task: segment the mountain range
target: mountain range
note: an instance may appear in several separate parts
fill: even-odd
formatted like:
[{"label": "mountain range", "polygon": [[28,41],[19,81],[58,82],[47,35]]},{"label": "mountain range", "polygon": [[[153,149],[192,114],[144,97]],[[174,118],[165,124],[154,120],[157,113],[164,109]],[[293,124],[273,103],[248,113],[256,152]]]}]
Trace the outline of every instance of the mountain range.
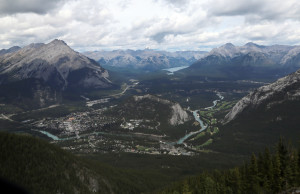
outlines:
[{"label": "mountain range", "polygon": [[102,51],[96,51],[84,52],[83,54],[97,61],[105,67],[131,68],[136,69],[142,70],[153,71],[171,67],[186,66],[190,65],[201,58],[204,57],[207,52],[203,51],[178,51],[174,52],[160,51],[148,49],[142,50],[124,50]]},{"label": "mountain range", "polygon": [[29,45],[22,48],[16,47],[6,50],[1,50],[3,54],[0,57],[0,86],[1,90],[0,95],[5,101],[18,101],[17,98],[24,104],[24,99],[32,100],[30,99],[36,99],[41,108],[49,103],[56,103],[61,97],[61,92],[64,91],[74,90],[78,91],[82,90],[108,88],[113,85],[109,79],[109,73],[95,61],[73,50],[64,42],[56,39],[47,44],[39,43]]},{"label": "mountain range", "polygon": [[188,68],[181,71],[187,74],[191,74],[212,77],[236,79],[269,79],[274,80],[293,72],[300,68],[300,46],[273,45],[269,46],[258,45],[250,42],[242,46],[235,46],[230,43],[228,43],[218,48],[213,49],[204,57],[195,62]]}]

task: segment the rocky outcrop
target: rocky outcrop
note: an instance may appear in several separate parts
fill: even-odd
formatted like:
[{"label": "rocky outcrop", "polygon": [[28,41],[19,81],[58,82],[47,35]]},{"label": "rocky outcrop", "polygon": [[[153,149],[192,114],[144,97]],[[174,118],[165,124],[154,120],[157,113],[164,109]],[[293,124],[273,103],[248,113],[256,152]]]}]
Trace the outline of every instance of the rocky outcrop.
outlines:
[{"label": "rocky outcrop", "polygon": [[175,104],[171,107],[172,109],[172,116],[170,120],[169,121],[171,125],[177,125],[182,124],[190,119],[189,118],[189,117],[186,111],[183,110],[181,106],[177,103]]},{"label": "rocky outcrop", "polygon": [[269,109],[276,104],[282,103],[286,101],[296,100],[300,100],[300,70],[296,71],[296,72],[282,78],[273,83],[259,88],[255,90],[240,100],[225,117],[224,122],[227,123],[237,118],[241,114],[245,111],[251,109],[256,109],[263,105],[265,109]]}]

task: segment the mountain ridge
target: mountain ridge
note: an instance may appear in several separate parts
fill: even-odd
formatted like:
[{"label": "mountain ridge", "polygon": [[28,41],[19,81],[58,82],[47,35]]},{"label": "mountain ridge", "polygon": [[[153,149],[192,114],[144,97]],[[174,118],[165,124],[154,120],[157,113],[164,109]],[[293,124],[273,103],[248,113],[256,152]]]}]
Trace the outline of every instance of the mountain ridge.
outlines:
[{"label": "mountain ridge", "polygon": [[16,52],[17,51],[21,49],[22,48],[18,46],[14,46],[8,49],[1,49],[0,52],[0,56],[3,55],[10,53]]},{"label": "mountain ridge", "polygon": [[[279,79],[275,82],[271,84],[256,89],[246,96],[239,101],[225,117],[225,123],[232,121],[240,114],[245,110],[251,108],[256,108],[262,104],[266,102],[268,104],[263,104],[269,109],[274,105],[285,101],[292,100],[300,100],[300,70],[299,70],[289,75]],[[274,98],[277,100],[272,100]]]},{"label": "mountain ridge", "polygon": [[274,45],[269,46],[259,45],[251,42],[241,46],[234,46],[233,44],[229,43],[213,49],[204,57],[193,63],[190,67],[180,71],[184,74],[190,74],[204,76],[225,78],[234,79],[263,79],[274,80],[293,72],[300,68],[300,46]]}]

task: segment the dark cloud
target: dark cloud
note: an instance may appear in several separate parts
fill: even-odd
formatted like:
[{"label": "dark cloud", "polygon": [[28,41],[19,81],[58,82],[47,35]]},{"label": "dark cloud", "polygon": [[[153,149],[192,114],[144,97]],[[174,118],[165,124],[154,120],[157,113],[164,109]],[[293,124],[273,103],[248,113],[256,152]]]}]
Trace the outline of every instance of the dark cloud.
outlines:
[{"label": "dark cloud", "polygon": [[19,13],[26,13],[30,12],[40,14],[44,14],[51,10],[55,8],[59,5],[59,3],[63,2],[65,0],[0,0],[0,15],[7,15]]},{"label": "dark cloud", "polygon": [[169,35],[173,35],[175,36],[183,34],[185,34],[184,32],[176,31],[166,31],[162,32],[159,32],[155,34],[150,36],[150,40],[151,39],[157,42],[158,43],[163,43],[165,41],[165,37]]},{"label": "dark cloud", "polygon": [[179,6],[180,5],[184,5],[190,2],[188,1],[190,0],[164,0],[167,2],[171,4]]},{"label": "dark cloud", "polygon": [[256,23],[263,20],[272,21],[277,21],[289,19],[294,19],[299,20],[300,12],[300,5],[299,1],[295,0],[286,0],[284,4],[281,0],[267,0],[263,1],[259,0],[250,0],[246,1],[236,0],[230,0],[226,1],[222,0],[216,0],[214,1],[210,1],[210,5],[208,9],[208,13],[211,17],[216,16],[246,16],[246,22],[252,23]]},{"label": "dark cloud", "polygon": [[177,11],[177,12],[181,12],[185,11],[187,7],[190,3],[190,0],[160,0],[166,3],[167,5],[168,6],[173,9]]},{"label": "dark cloud", "polygon": [[164,40],[165,36],[166,36],[172,33],[170,32],[160,32],[155,34],[151,36],[150,37],[150,38],[158,43],[162,43]]},{"label": "dark cloud", "polygon": [[215,5],[213,6],[212,6],[210,10],[209,9],[211,15],[220,16],[231,16],[244,15],[253,14],[259,12],[260,12],[263,7],[263,2],[259,0],[260,1],[254,0],[250,0],[246,2],[238,0],[224,1],[219,1],[221,0],[215,2],[211,2]]}]

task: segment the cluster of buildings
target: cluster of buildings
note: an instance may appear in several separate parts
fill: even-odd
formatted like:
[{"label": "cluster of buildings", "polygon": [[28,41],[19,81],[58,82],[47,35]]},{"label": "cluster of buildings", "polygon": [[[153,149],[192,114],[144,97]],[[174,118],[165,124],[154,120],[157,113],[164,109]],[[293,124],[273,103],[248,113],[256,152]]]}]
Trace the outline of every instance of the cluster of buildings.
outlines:
[{"label": "cluster of buildings", "polygon": [[86,106],[91,107],[96,104],[101,104],[106,103],[111,99],[109,98],[105,98],[96,100],[91,101],[87,101],[86,104]]},{"label": "cluster of buildings", "polygon": [[126,129],[132,130],[137,127],[141,125],[140,124],[144,121],[142,120],[138,120],[130,119],[130,121],[128,122],[122,123],[120,126],[121,128]]},{"label": "cluster of buildings", "polygon": [[57,136],[70,136],[75,135],[79,137],[81,133],[85,133],[87,131],[100,131],[103,129],[107,128],[107,126],[115,124],[117,120],[116,118],[106,116],[102,114],[104,110],[103,109],[99,109],[94,111],[88,112],[81,112],[73,113],[65,117],[55,118],[56,119],[50,118],[46,118],[36,122],[32,123],[33,126],[47,131],[52,131],[54,130],[60,134]]}]

